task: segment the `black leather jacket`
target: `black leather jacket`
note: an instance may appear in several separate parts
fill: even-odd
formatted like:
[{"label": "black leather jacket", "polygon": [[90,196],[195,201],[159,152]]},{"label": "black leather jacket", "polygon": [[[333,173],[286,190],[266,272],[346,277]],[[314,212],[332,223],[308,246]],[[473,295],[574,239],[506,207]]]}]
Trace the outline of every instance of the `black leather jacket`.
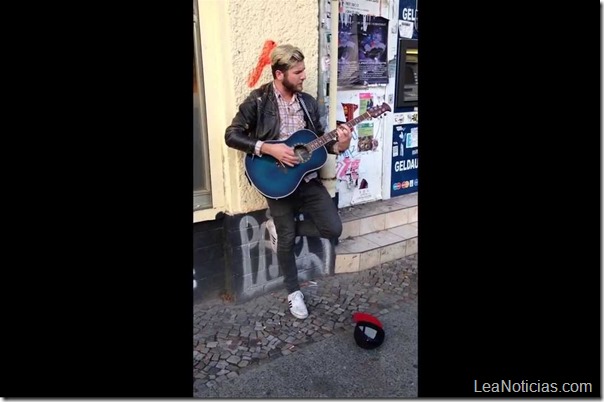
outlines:
[{"label": "black leather jacket", "polygon": [[[252,91],[242,103],[230,126],[225,129],[225,141],[228,146],[250,154],[254,152],[255,145],[257,140],[265,141],[278,139],[280,130],[280,121],[279,110],[271,81]],[[317,101],[310,95],[300,91],[297,96],[302,99],[308,111],[309,117],[305,111],[306,128],[311,130],[320,136],[324,134],[324,129],[320,121]],[[335,140],[325,145],[328,152],[333,153],[331,149]]]}]

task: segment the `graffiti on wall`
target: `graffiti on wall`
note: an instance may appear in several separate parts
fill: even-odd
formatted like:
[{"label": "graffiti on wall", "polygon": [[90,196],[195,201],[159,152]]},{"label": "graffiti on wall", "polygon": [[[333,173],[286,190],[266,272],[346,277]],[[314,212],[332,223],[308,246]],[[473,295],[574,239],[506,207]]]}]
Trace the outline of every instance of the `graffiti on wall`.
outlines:
[{"label": "graffiti on wall", "polygon": [[263,71],[266,66],[270,65],[270,54],[277,45],[275,41],[268,39],[270,40],[266,40],[263,46],[256,65],[253,70],[249,74],[247,83],[250,88],[254,87],[257,83]]},{"label": "graffiti on wall", "polygon": [[[279,269],[276,254],[271,248],[266,221],[261,223],[252,215],[245,215],[240,219],[238,228],[240,235],[241,246],[234,249],[233,261],[241,261],[240,275],[236,275],[235,288],[238,289],[239,299],[246,299],[258,293],[262,293],[283,285],[283,276]],[[335,264],[335,256],[332,244],[327,239],[319,238],[297,237],[295,241],[294,252],[300,280],[309,280],[317,276],[332,274]]]},{"label": "graffiti on wall", "polygon": [[[269,217],[269,210],[261,210],[234,216],[225,215],[220,221],[206,222],[200,223],[194,234],[194,242],[198,247],[194,253],[193,276],[193,287],[194,301],[199,303],[202,299],[228,295],[239,302],[247,300],[254,296],[275,290],[283,286],[283,276],[278,264],[276,253],[272,250],[266,222]],[[294,253],[300,281],[303,282],[334,273],[335,265],[335,248],[329,240],[315,237],[296,237],[294,247]],[[296,219],[300,220],[311,217],[300,215]]]}]

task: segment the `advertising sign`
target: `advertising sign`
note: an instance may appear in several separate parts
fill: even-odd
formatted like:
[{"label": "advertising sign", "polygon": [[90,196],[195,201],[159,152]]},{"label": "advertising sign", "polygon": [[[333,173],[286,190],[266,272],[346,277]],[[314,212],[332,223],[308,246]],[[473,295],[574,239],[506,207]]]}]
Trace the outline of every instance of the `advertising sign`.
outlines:
[{"label": "advertising sign", "polygon": [[399,0],[399,38],[418,39],[418,0]]},{"label": "advertising sign", "polygon": [[392,157],[391,174],[391,197],[393,197],[418,191],[418,123],[410,124],[398,124],[393,127]]}]

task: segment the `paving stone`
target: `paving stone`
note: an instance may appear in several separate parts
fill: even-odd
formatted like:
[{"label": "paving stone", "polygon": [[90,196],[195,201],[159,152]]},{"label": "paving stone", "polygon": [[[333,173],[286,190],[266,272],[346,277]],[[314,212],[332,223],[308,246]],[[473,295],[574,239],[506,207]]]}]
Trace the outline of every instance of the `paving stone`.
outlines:
[{"label": "paving stone", "polygon": [[236,364],[242,359],[240,357],[236,356],[232,356],[225,360],[229,363]]},{"label": "paving stone", "polygon": [[334,325],[334,323],[333,322],[329,322],[327,323],[321,327],[323,329],[327,331],[331,331],[333,329]]},{"label": "paving stone", "polygon": [[204,354],[204,355],[208,353],[210,349],[206,347],[203,347],[202,344],[199,344],[197,348],[197,349],[200,353]]},{"label": "paving stone", "polygon": [[204,380],[208,377],[207,373],[206,373],[202,371],[196,371],[198,372],[194,373],[194,378]]}]

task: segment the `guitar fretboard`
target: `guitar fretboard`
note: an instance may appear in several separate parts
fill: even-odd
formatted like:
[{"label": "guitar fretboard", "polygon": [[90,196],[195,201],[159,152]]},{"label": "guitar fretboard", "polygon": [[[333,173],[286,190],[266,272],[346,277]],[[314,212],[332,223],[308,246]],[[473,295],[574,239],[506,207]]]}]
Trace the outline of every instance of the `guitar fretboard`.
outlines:
[{"label": "guitar fretboard", "polygon": [[[308,143],[307,146],[311,152],[323,146],[337,137],[337,129],[335,129]],[[369,113],[370,112],[366,112],[359,116],[348,122],[343,123],[351,129],[360,122],[372,117]]]}]

